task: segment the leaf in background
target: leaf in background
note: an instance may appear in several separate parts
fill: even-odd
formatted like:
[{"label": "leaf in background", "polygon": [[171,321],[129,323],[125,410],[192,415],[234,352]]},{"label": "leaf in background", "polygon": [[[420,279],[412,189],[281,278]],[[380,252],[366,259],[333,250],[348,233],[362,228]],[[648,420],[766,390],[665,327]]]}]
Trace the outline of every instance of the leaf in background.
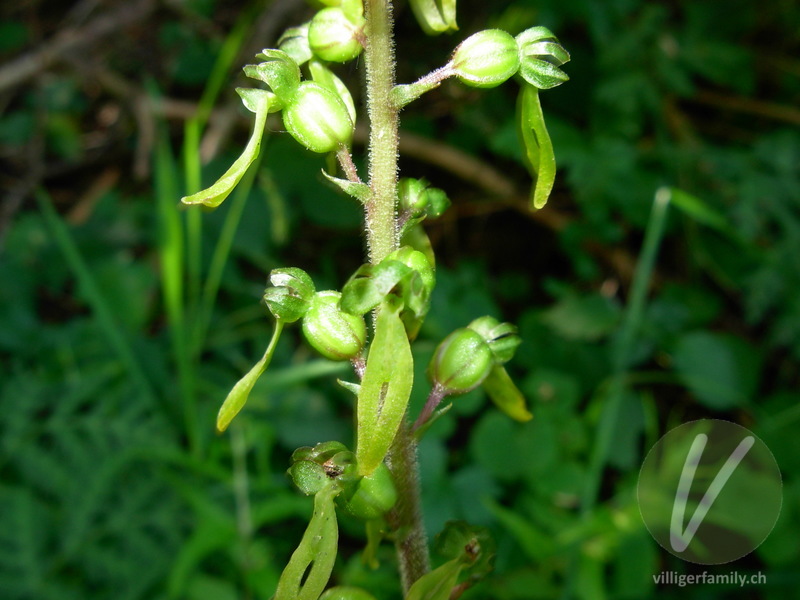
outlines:
[{"label": "leaf in background", "polygon": [[739,235],[733,230],[725,216],[717,211],[704,201],[698,197],[682,190],[675,188],[670,188],[672,204],[683,211],[687,216],[700,223],[718,231],[735,240],[739,240]]},{"label": "leaf in background", "polygon": [[520,132],[531,172],[535,180],[531,198],[534,209],[541,209],[545,205],[554,185],[556,170],[556,163],[552,144],[545,124],[537,89],[530,85],[524,85],[519,96],[518,107],[520,122]]},{"label": "leaf in background", "polygon": [[555,305],[541,314],[541,320],[565,338],[575,340],[595,341],[603,338],[615,330],[619,323],[621,314],[619,306],[606,297],[596,294],[581,297],[575,294],[569,294]]},{"label": "leaf in background", "polygon": [[672,352],[674,367],[679,378],[701,403],[709,408],[717,410],[725,410],[743,405],[753,400],[759,381],[761,366],[758,352],[744,340],[733,336],[702,331],[695,331],[682,335],[677,341]]}]

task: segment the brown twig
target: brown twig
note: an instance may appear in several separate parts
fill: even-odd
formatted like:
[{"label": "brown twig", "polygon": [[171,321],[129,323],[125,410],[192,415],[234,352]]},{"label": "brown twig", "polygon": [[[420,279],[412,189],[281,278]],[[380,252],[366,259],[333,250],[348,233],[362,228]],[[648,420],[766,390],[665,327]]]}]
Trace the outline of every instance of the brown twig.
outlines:
[{"label": "brown twig", "polygon": [[800,109],[791,106],[745,97],[728,95],[706,90],[699,90],[695,95],[687,99],[688,101],[717,107],[785,122],[795,125],[800,125]]},{"label": "brown twig", "polygon": [[139,2],[122,3],[120,7],[110,13],[96,18],[84,27],[64,29],[38,48],[14,60],[0,68],[0,91],[14,87],[22,83],[61,60],[65,54],[90,45],[98,40],[145,18],[151,13],[155,5],[154,0],[143,0]]}]

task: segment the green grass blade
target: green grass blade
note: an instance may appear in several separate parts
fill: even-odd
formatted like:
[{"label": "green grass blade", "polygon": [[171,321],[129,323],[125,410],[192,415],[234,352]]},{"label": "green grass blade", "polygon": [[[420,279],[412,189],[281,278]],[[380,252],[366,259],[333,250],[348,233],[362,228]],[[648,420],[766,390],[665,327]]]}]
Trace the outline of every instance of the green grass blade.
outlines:
[{"label": "green grass blade", "polygon": [[196,374],[189,352],[184,299],[184,276],[185,238],[179,210],[178,169],[167,139],[163,131],[158,140],[154,157],[155,190],[159,231],[159,252],[161,264],[161,281],[163,298],[169,324],[172,350],[178,374],[185,431],[193,454],[197,456],[200,450],[197,421]]},{"label": "green grass blade", "polygon": [[81,254],[68,228],[55,210],[46,191],[39,189],[35,194],[45,221],[69,267],[73,272],[79,283],[85,297],[98,321],[102,331],[142,394],[150,401],[157,402],[158,398],[137,358],[129,341],[115,317],[111,306],[105,297]]},{"label": "green grass blade", "polygon": [[229,258],[235,235],[241,221],[245,205],[251,191],[264,153],[261,151],[237,187],[235,191],[219,237],[215,246],[201,294],[193,337],[195,353],[199,353],[202,348],[210,323],[214,305],[220,286],[225,267]]},{"label": "green grass blade", "polygon": [[619,412],[626,386],[625,372],[633,352],[636,337],[640,330],[648,291],[658,252],[663,236],[671,194],[667,188],[660,188],[656,193],[653,206],[646,229],[642,252],[634,274],[630,295],[619,337],[612,349],[612,359],[613,371],[590,460],[589,470],[582,498],[582,509],[585,515],[593,508],[597,498],[602,474],[613,438]]}]

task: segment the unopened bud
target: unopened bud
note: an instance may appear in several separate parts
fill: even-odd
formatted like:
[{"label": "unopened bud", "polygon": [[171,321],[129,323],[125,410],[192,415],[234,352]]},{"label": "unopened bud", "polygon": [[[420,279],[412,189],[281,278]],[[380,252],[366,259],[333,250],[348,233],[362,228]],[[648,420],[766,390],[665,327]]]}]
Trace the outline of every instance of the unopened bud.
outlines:
[{"label": "unopened bud", "polygon": [[429,375],[436,386],[440,387],[447,395],[466,393],[480,385],[489,373],[494,364],[494,356],[489,346],[480,334],[468,328],[462,328],[456,330],[444,339],[437,348],[429,367]]},{"label": "unopened bud", "polygon": [[270,274],[270,280],[271,286],[264,291],[263,301],[276,319],[288,323],[292,323],[303,317],[308,310],[315,291],[313,282],[306,272],[298,268],[291,267],[287,268],[274,269]]},{"label": "unopened bud", "polygon": [[363,48],[361,41],[363,34],[364,21],[362,17],[351,20],[345,13],[342,8],[336,7],[321,9],[311,21],[308,32],[308,44],[315,55],[324,60],[334,62],[345,62],[356,58],[361,52]]},{"label": "unopened bud", "polygon": [[365,520],[375,519],[380,517],[394,506],[397,500],[397,492],[390,471],[383,462],[372,473],[359,479],[349,494],[347,489],[344,495],[340,496],[343,508],[352,515]]},{"label": "unopened bud", "polygon": [[503,83],[515,74],[519,68],[519,54],[516,41],[511,35],[504,31],[496,29],[491,29],[476,33],[464,40],[455,50],[451,62],[455,74],[462,82],[473,87],[486,88],[494,87]]},{"label": "unopened bud", "polygon": [[341,294],[335,291],[319,292],[313,297],[309,309],[303,318],[302,329],[307,341],[320,353],[331,360],[348,360],[359,355],[366,341],[367,333],[366,326],[363,317],[344,312],[339,305]]},{"label": "unopened bud", "polygon": [[398,183],[398,192],[400,208],[409,211],[412,218],[421,218],[425,216],[436,218],[441,215],[450,205],[450,201],[444,191],[438,188],[431,187],[425,179],[403,178]]},{"label": "unopened bud", "polygon": [[337,149],[340,144],[349,144],[353,134],[354,126],[345,103],[336,93],[314,82],[306,81],[300,84],[292,101],[283,111],[283,122],[286,129],[297,141],[310,150],[320,153],[326,153]]},{"label": "unopened bud", "polygon": [[346,586],[338,586],[326,590],[318,600],[375,600],[374,596],[363,589]]}]

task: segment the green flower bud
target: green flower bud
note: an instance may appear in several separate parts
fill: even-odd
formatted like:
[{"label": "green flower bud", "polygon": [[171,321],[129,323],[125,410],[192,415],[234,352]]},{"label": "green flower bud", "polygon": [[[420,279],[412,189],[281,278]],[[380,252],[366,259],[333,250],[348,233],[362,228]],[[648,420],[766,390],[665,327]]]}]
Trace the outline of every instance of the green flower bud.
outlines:
[{"label": "green flower bud", "polygon": [[403,178],[398,182],[398,192],[400,208],[409,212],[411,217],[417,219],[427,216],[435,218],[441,215],[450,205],[450,201],[443,190],[431,187],[425,179]]},{"label": "green flower bud", "polygon": [[429,296],[435,285],[435,271],[425,254],[408,246],[404,246],[388,255],[385,260],[395,260],[409,267],[418,273],[423,284],[425,293]]},{"label": "green flower bud", "polygon": [[301,447],[294,451],[291,458],[292,464],[287,472],[297,487],[306,495],[316,494],[334,480],[339,484],[344,484],[356,481],[356,467],[354,454],[338,441],[322,442],[313,447]]},{"label": "green flower bud", "polygon": [[367,331],[363,317],[344,312],[339,305],[341,294],[335,291],[324,291],[316,294],[313,298],[310,306],[303,319],[302,328],[307,341],[319,352],[329,360],[348,360],[359,355],[366,341]]},{"label": "green flower bud", "polygon": [[294,462],[302,460],[309,460],[317,462],[321,464],[337,454],[348,450],[346,446],[342,443],[337,441],[320,442],[313,447],[302,447],[295,450],[290,458]]},{"label": "green flower bud", "polygon": [[570,60],[570,56],[568,52],[558,41],[555,35],[545,27],[534,27],[523,32],[516,37],[520,60],[520,75],[529,83],[539,89],[550,89],[563,83],[569,79],[566,73],[558,68]]},{"label": "green flower bud", "polygon": [[314,82],[305,81],[301,83],[293,100],[283,111],[283,122],[286,129],[297,141],[310,150],[320,153],[325,153],[335,150],[341,144],[349,144],[353,134],[354,126],[344,102],[336,93]]},{"label": "green flower bud", "polygon": [[308,32],[308,39],[309,47],[315,55],[324,60],[332,62],[345,62],[356,58],[361,52],[363,48],[362,43],[364,22],[363,17],[350,20],[341,7],[331,7],[319,11],[311,21]]},{"label": "green flower bud", "polygon": [[479,32],[467,38],[456,48],[450,63],[456,76],[464,83],[470,86],[482,88],[490,88],[499,85],[507,80],[517,72],[520,65],[517,44],[514,38],[506,32],[498,29],[491,29]]},{"label": "green flower bud", "polygon": [[338,586],[326,590],[318,600],[375,600],[374,596],[362,589],[348,586]]},{"label": "green flower bud", "polygon": [[445,32],[453,31],[458,29],[456,22],[456,0],[410,0],[411,7],[418,22],[425,32],[430,35],[435,35]]},{"label": "green flower bud", "polygon": [[292,323],[303,317],[309,309],[315,290],[313,282],[306,272],[297,268],[290,267],[272,270],[269,278],[272,287],[268,287],[264,293],[263,300],[276,319],[288,323]]},{"label": "green flower bud", "polygon": [[496,319],[490,316],[486,316],[473,320],[468,326],[468,328],[479,333],[487,343],[492,351],[496,364],[503,364],[509,361],[513,356],[517,348],[521,344],[521,339],[517,333],[517,329],[513,324],[505,322],[501,323]]},{"label": "green flower bud", "polygon": [[287,472],[293,482],[302,493],[306,495],[311,495],[315,494],[331,483],[331,480],[327,477],[323,466],[311,461],[302,460],[292,464]]},{"label": "green flower bud", "polygon": [[462,328],[455,331],[445,338],[437,348],[429,367],[429,375],[435,386],[439,387],[447,395],[461,394],[469,391],[480,385],[487,376],[494,365],[494,356],[489,346],[480,334],[468,328]]},{"label": "green flower bud", "polygon": [[352,515],[360,519],[369,520],[379,518],[395,505],[397,498],[397,492],[390,471],[383,462],[370,475],[362,477],[353,485],[351,490],[345,490],[344,494],[338,497],[343,508]]}]

